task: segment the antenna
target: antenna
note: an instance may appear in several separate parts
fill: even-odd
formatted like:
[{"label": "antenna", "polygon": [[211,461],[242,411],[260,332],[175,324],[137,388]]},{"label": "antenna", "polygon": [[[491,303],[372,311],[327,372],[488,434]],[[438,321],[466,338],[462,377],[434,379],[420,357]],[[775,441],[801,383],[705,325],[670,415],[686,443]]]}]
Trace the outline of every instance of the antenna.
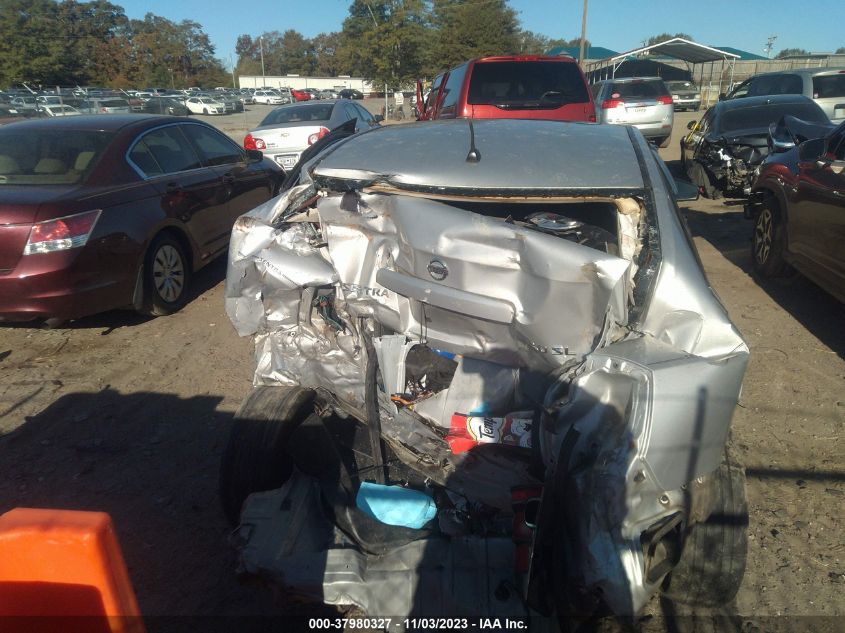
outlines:
[{"label": "antenna", "polygon": [[767,38],[767,42],[763,49],[765,51],[767,58],[770,58],[774,43],[778,37],[775,33]]},{"label": "antenna", "polygon": [[470,149],[465,160],[470,163],[479,163],[481,156],[475,145],[474,129],[473,124],[472,118],[467,118],[469,126],[470,134]]}]

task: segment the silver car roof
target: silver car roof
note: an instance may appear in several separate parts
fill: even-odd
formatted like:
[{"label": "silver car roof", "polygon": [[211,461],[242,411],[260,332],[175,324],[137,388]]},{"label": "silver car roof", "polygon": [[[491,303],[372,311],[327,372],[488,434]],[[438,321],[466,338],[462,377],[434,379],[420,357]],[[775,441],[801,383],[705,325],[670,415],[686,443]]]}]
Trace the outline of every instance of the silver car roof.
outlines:
[{"label": "silver car roof", "polygon": [[475,146],[481,158],[475,163],[467,160],[471,147],[470,123],[465,118],[377,128],[336,145],[322,157],[318,157],[311,172],[314,177],[338,180],[385,182],[400,188],[451,191],[481,190],[546,192],[552,190],[638,190],[644,188],[641,168],[627,127],[555,121],[505,119],[473,120]]}]

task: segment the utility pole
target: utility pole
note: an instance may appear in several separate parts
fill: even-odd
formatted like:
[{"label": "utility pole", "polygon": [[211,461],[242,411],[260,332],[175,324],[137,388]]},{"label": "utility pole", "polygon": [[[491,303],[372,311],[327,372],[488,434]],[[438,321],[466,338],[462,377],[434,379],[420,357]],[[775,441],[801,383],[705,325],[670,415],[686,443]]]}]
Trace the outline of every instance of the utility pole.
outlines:
[{"label": "utility pole", "polygon": [[261,59],[262,77],[262,88],[266,87],[266,81],[264,61],[263,48],[263,36],[259,36],[260,52]]},{"label": "utility pole", "polygon": [[233,60],[233,56],[230,52],[229,58],[231,69],[232,79],[233,85],[233,89],[237,88],[235,80],[235,66]]},{"label": "utility pole", "polygon": [[582,20],[582,24],[580,42],[579,62],[583,70],[585,68],[585,64],[584,60],[585,52],[586,27],[587,11],[587,4],[588,0],[584,0],[583,3]]},{"label": "utility pole", "polygon": [[[387,118],[388,108],[388,86],[385,82],[384,89],[384,115],[385,119]],[[370,6],[369,2],[367,2],[366,5],[377,30],[378,28],[378,23]]]},{"label": "utility pole", "polygon": [[776,40],[778,36],[776,35],[771,35],[767,38],[767,42],[763,50],[765,51],[767,58],[771,58],[771,52],[773,48],[773,45]]}]

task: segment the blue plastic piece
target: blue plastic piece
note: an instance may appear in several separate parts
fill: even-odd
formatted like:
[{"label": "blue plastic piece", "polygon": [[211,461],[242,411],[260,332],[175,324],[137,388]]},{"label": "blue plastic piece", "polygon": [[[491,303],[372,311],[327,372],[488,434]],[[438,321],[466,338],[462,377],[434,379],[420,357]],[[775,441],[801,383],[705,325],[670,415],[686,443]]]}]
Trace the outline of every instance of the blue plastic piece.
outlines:
[{"label": "blue plastic piece", "polygon": [[437,348],[432,348],[433,351],[439,355],[443,357],[451,360],[455,359],[456,355],[455,353],[448,352],[443,350],[435,349]]},{"label": "blue plastic piece", "polygon": [[437,508],[432,498],[423,492],[398,486],[389,486],[367,482],[362,482],[357,495],[356,504],[358,508],[380,522],[390,525],[419,529],[436,516]]}]

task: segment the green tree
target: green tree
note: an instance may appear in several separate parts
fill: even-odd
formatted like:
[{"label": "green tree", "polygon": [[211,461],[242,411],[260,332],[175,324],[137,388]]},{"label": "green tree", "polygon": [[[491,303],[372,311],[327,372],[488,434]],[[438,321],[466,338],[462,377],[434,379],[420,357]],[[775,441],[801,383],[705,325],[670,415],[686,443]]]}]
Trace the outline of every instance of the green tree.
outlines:
[{"label": "green tree", "polygon": [[349,70],[351,74],[359,74],[374,81],[378,85],[386,83],[393,87],[398,87],[411,81],[421,74],[428,51],[427,32],[428,13],[424,0],[354,0],[350,6],[350,14],[344,22],[336,55],[339,65]]},{"label": "green tree", "polygon": [[787,48],[782,50],[776,55],[776,59],[781,59],[786,57],[795,56],[808,55],[810,54],[807,50],[799,48]]},{"label": "green tree", "polygon": [[4,86],[24,82],[47,85],[66,84],[69,79],[76,81],[82,77],[83,72],[78,54],[68,50],[69,35],[64,29],[64,22],[59,20],[58,4],[49,0],[0,0],[0,79]]},{"label": "green tree", "polygon": [[694,41],[693,37],[691,35],[684,33],[678,33],[674,34],[666,33],[661,34],[649,37],[644,46],[650,46],[667,41],[674,38],[682,38],[687,40]]},{"label": "green tree", "polygon": [[311,41],[315,64],[314,71],[316,75],[321,76],[332,77],[342,74],[347,74],[342,64],[338,53],[341,46],[342,37],[340,32],[334,32],[330,33],[321,33],[315,37]]},{"label": "green tree", "polygon": [[834,54],[845,54],[845,47],[841,47],[837,49]]},{"label": "green tree", "polygon": [[475,57],[490,55],[500,55],[515,54],[520,50],[520,31],[516,12],[503,0],[433,0],[432,9],[432,17],[433,23],[438,32],[433,68],[435,72]]}]

